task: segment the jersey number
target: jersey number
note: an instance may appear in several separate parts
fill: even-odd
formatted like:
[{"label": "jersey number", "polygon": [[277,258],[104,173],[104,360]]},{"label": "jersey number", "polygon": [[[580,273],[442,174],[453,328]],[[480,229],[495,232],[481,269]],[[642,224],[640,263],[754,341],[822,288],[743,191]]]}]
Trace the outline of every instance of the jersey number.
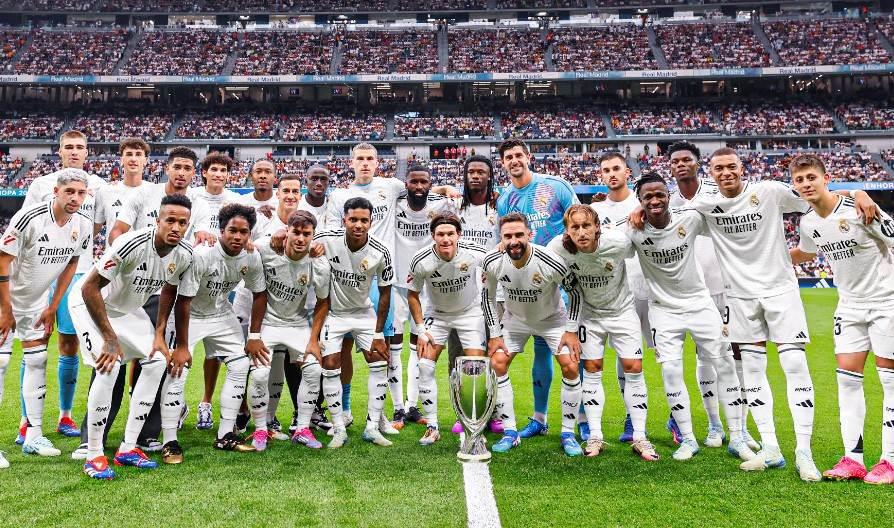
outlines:
[{"label": "jersey number", "polygon": [[651,330],[652,338],[652,342],[653,346],[657,347],[657,338],[656,336],[657,332],[655,328],[652,328]]},{"label": "jersey number", "polygon": [[725,306],[724,309],[722,316],[722,321],[724,325],[725,325],[729,324],[730,314],[730,310],[729,306]]},{"label": "jersey number", "polygon": [[587,335],[587,331],[585,326],[580,326],[577,332],[579,340],[582,344],[586,342]]},{"label": "jersey number", "polygon": [[92,351],[92,342],[89,335],[89,332],[85,332],[81,335],[84,339],[85,344],[88,351]]},{"label": "jersey number", "polygon": [[835,315],[834,320],[834,335],[841,335],[841,322],[842,318]]}]

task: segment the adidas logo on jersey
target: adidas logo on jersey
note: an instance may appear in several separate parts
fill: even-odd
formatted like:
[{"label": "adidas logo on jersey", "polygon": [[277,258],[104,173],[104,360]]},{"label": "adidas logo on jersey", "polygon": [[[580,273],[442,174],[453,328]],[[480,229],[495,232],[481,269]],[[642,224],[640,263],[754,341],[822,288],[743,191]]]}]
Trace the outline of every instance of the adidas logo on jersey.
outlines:
[{"label": "adidas logo on jersey", "polygon": [[120,207],[123,205],[120,199],[117,199],[112,205],[112,207]]},{"label": "adidas logo on jersey", "polygon": [[148,214],[149,217],[154,218],[158,218],[158,211],[154,210]]},{"label": "adidas logo on jersey", "polygon": [[213,271],[209,274],[209,277],[216,277],[220,275],[219,271],[216,268],[215,270],[211,270]]},{"label": "adidas logo on jersey", "polygon": [[144,262],[140,264],[137,269],[139,271],[146,271],[147,269],[147,264]]},{"label": "adidas logo on jersey", "polygon": [[722,214],[725,212],[720,206],[716,206],[711,212],[714,214]]},{"label": "adidas logo on jersey", "polygon": [[47,234],[43,234],[39,239],[38,241],[41,242],[49,242],[49,238]]},{"label": "adidas logo on jersey", "polygon": [[400,211],[397,215],[398,218],[407,218],[407,216],[405,212],[404,211]]},{"label": "adidas logo on jersey", "polygon": [[812,238],[819,238],[821,237],[820,233],[816,230],[814,230],[812,234],[811,233]]},{"label": "adidas logo on jersey", "polygon": [[268,275],[276,277],[276,269],[273,267],[267,267],[265,270]]},{"label": "adidas logo on jersey", "polygon": [[340,263],[339,257],[338,256],[334,256],[334,257],[330,259],[330,262],[336,264]]},{"label": "adidas logo on jersey", "polygon": [[508,274],[503,276],[499,279],[500,282],[504,282],[508,283],[512,281],[508,275]]},{"label": "adidas logo on jersey", "polygon": [[652,238],[646,238],[642,243],[643,246],[650,246],[654,245],[654,242],[650,239]]},{"label": "adidas logo on jersey", "polygon": [[437,270],[433,272],[430,277],[433,278],[441,278],[442,276]]},{"label": "adidas logo on jersey", "polygon": [[575,263],[572,263],[569,267],[571,269],[579,271],[580,269],[579,265]]}]

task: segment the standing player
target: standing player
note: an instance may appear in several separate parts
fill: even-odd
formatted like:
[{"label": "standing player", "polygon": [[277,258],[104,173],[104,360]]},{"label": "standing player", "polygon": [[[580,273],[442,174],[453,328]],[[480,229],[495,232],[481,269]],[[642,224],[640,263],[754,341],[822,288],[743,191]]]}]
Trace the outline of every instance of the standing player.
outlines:
[{"label": "standing player", "polygon": [[[383,332],[386,322],[394,273],[390,252],[381,241],[369,234],[374,207],[365,197],[354,197],[344,203],[344,229],[321,232],[315,237],[324,247],[331,271],[329,298],[318,297],[307,353],[322,357],[324,394],[333,424],[333,437],[329,448],[341,447],[348,439],[342,416],[342,390],[341,377],[342,341],[348,333],[352,334],[357,346],[369,365],[367,418],[363,439],[381,446],[393,445],[381,433],[394,430],[382,414],[387,387],[388,349]],[[380,291],[377,311],[373,312],[368,293],[375,283]]]},{"label": "standing player", "polygon": [[[408,305],[408,289],[405,282],[396,281],[394,288],[394,336],[390,339],[389,386],[394,407],[393,426],[398,429],[403,428],[405,420],[416,423],[423,419],[417,408],[419,374],[417,348],[417,337]],[[426,166],[414,165],[408,168],[405,194],[397,202],[395,260],[397,277],[408,277],[412,257],[431,240],[430,226],[433,216],[449,209],[450,203],[443,195],[431,194],[431,173]],[[403,336],[405,323],[411,323],[411,329],[407,375],[407,399],[403,402],[403,373],[402,364]]]},{"label": "standing player", "polygon": [[[837,480],[861,479],[870,484],[894,484],[894,338],[894,261],[891,250],[894,245],[894,221],[884,212],[879,220],[865,226],[854,206],[854,200],[828,192],[828,183],[832,180],[820,158],[809,154],[795,157],[789,165],[794,187],[813,208],[800,219],[800,244],[790,251],[795,264],[812,260],[821,251],[832,268],[839,299],[833,322],[837,372],[840,426],[845,453],[835,467],[823,473],[826,478]],[[866,411],[863,387],[864,367],[870,349],[874,354],[883,393],[882,434],[882,454],[879,462],[867,473],[863,458],[863,433]]]},{"label": "standing player", "polygon": [[629,232],[642,267],[650,292],[650,317],[657,361],[661,366],[663,382],[669,406],[682,438],[673,458],[677,460],[689,460],[700,450],[693,433],[689,396],[683,377],[683,350],[686,333],[690,333],[704,359],[712,363],[717,374],[720,395],[730,431],[729,453],[746,461],[755,457],[743,439],[741,414],[738,407],[744,403],[739,397],[741,389],[736,376],[731,347],[723,335],[723,322],[711,299],[695,256],[695,238],[707,232],[705,219],[695,210],[669,210],[669,191],[663,178],[656,173],[642,175],[636,185],[636,191],[645,212],[646,224],[643,229]]},{"label": "standing player", "polygon": [[[109,248],[90,273],[76,284],[69,301],[85,362],[97,370],[88,397],[88,452],[84,472],[92,478],[109,479],[116,476],[103,453],[103,430],[108,418],[114,385],[122,362],[137,359],[141,364],[141,374],[133,389],[123,441],[114,459],[116,464],[147,468],[158,467],[135,444],[156,397],[156,393],[167,365],[168,351],[164,338],[164,323],[175,300],[181,275],[191,266],[193,249],[182,239],[189,226],[191,201],[183,195],[176,194],[162,198],[155,228],[139,229],[123,235]],[[159,327],[155,328],[146,312],[140,308],[161,288]],[[182,340],[177,343],[178,350],[187,345]]]},{"label": "standing player", "polygon": [[327,195],[330,179],[330,174],[328,169],[322,165],[316,164],[309,167],[306,171],[304,185],[307,190],[306,194],[298,205],[298,209],[311,213],[317,221],[318,225],[322,226],[328,208]]},{"label": "standing player", "polygon": [[[295,211],[289,216],[287,233],[282,255],[271,249],[269,240],[260,241],[257,246],[265,273],[267,293],[267,307],[262,324],[261,335],[262,341],[274,354],[280,352],[289,356],[289,365],[294,365],[300,377],[300,384],[296,384],[296,397],[294,421],[296,428],[291,441],[316,450],[322,447],[309,428],[311,417],[319,397],[322,371],[319,358],[305,353],[311,330],[311,316],[307,305],[311,290],[321,297],[328,297],[330,274],[326,258],[311,259],[309,252],[316,225],[316,219],[308,211]],[[255,368],[255,376],[263,369],[284,368],[282,362]],[[275,410],[271,407],[267,416],[275,418]],[[272,371],[268,377],[275,377]]]},{"label": "standing player", "polygon": [[[417,251],[411,261],[408,278],[408,301],[412,325],[420,348],[419,369],[419,387],[427,428],[419,444],[430,445],[440,439],[437,411],[437,386],[435,378],[436,361],[447,342],[448,335],[455,331],[462,345],[464,355],[484,357],[485,353],[485,339],[479,287],[480,265],[486,253],[484,247],[460,239],[462,232],[460,219],[452,213],[437,213],[430,223],[430,233],[434,243]],[[424,313],[420,297],[424,288],[430,299],[428,310]]]},{"label": "standing player", "polygon": [[[503,453],[520,444],[520,435],[516,429],[513,388],[507,371],[515,356],[523,351],[528,339],[533,336],[539,336],[544,340],[561,367],[563,376],[561,392],[562,423],[561,444],[566,456],[579,456],[582,451],[575,438],[574,427],[581,398],[581,385],[579,370],[580,343],[577,335],[580,304],[579,293],[575,290],[574,277],[558,256],[543,247],[530,243],[533,234],[529,227],[527,217],[520,213],[509,213],[500,219],[501,239],[505,252],[493,251],[486,255],[483,265],[486,278],[485,321],[489,329],[488,351],[498,380],[495,411],[505,427],[504,435],[492,448],[493,452]],[[495,301],[497,284],[502,284],[505,294],[505,310],[502,317],[498,316]],[[569,299],[567,315],[560,294],[560,284],[567,291]]]},{"label": "standing player", "polygon": [[[85,254],[90,258],[79,259],[77,271],[62,299],[56,317],[58,336],[59,360],[58,364],[59,404],[60,411],[57,432],[68,437],[80,436],[79,426],[73,421],[71,414],[79,370],[78,351],[78,339],[69,313],[67,300],[72,286],[91,268],[94,242],[92,236]],[[82,132],[75,130],[64,132],[60,138],[59,154],[63,168],[84,169],[88,153],[87,138]],[[37,178],[30,184],[22,208],[52,200],[58,177],[56,172]],[[89,175],[87,183],[88,193],[81,206],[81,212],[92,220],[95,215],[95,194],[105,185],[105,181],[94,175]],[[49,297],[53,297],[54,289],[50,289]],[[22,426],[26,422],[23,415]]]},{"label": "standing player", "polygon": [[274,191],[274,187],[276,183],[277,172],[274,162],[266,158],[262,158],[254,161],[249,170],[249,175],[253,185],[253,192],[241,195],[237,200],[241,204],[250,206],[259,210],[264,207],[269,207],[271,210],[276,208],[277,200]]},{"label": "standing player", "polygon": [[[0,244],[0,399],[2,399],[3,380],[13,347],[13,335],[21,341],[25,369],[21,390],[26,419],[26,431],[22,447],[23,453],[44,456],[57,456],[62,453],[43,434],[42,423],[46,384],[47,344],[52,333],[57,309],[76,271],[80,257],[87,250],[93,231],[92,220],[79,211],[87,196],[88,174],[73,168],[55,172],[57,180],[54,200],[23,208],[13,216]],[[58,285],[48,302],[46,294],[55,280]],[[0,468],[8,467],[8,463],[0,453]]]},{"label": "standing player", "polygon": [[[234,433],[236,418],[243,400],[246,380],[252,366],[269,365],[269,353],[260,337],[261,323],[267,303],[266,287],[260,257],[257,252],[248,252],[243,248],[250,240],[256,217],[255,209],[241,204],[227,204],[219,210],[221,235],[217,245],[197,247],[193,256],[193,265],[181,280],[177,295],[188,305],[188,356],[172,356],[171,382],[163,394],[162,429],[164,437],[163,461],[174,464],[182,462],[184,453],[177,439],[177,428],[188,369],[196,344],[203,342],[206,357],[213,355],[226,365],[227,373],[221,392],[221,422],[214,445],[216,449],[241,452],[265,449],[268,435],[266,426],[267,412],[266,398],[269,368],[253,372],[251,376],[252,413],[256,427],[252,447],[243,444],[240,437]],[[249,339],[244,338],[228,297],[241,280],[253,295]],[[178,338],[180,330],[174,331],[174,323],[181,323],[178,313],[174,321],[169,322],[166,330],[169,344]]]},{"label": "standing player", "polygon": [[[513,212],[519,212],[526,217],[532,233],[534,244],[544,246],[563,231],[563,216],[568,207],[579,202],[571,186],[564,180],[530,172],[531,157],[529,147],[522,140],[510,139],[503,142],[498,149],[502,164],[509,176],[511,184],[497,200],[497,214],[501,217]],[[557,351],[551,350],[542,336],[537,336],[534,342],[535,357],[532,372],[534,399],[534,415],[519,433],[522,439],[548,433],[547,414],[549,391],[553,376],[552,355]]]},{"label": "standing player", "polygon": [[547,247],[557,254],[574,275],[583,301],[583,314],[578,334],[581,344],[583,365],[582,400],[588,426],[588,436],[583,452],[588,457],[598,456],[606,446],[601,425],[605,401],[602,377],[604,350],[610,339],[621,365],[621,373],[626,379],[626,390],[622,394],[631,419],[632,450],[646,461],[657,461],[659,457],[654,447],[646,438],[646,423],[648,403],[648,393],[642,369],[642,337],[640,323],[628,285],[627,270],[630,257],[636,258],[632,242],[619,230],[602,231],[598,214],[591,207],[575,204],[565,212],[565,234],[554,238]]},{"label": "standing player", "polygon": [[[628,217],[639,205],[638,199],[628,187],[628,183],[631,173],[624,157],[620,152],[610,151],[599,157],[600,178],[610,191],[604,201],[594,202],[589,205],[598,215],[602,223],[602,229],[609,230],[613,228],[620,222],[625,221]],[[647,346],[654,347],[651,334],[648,313],[648,291],[638,257],[628,258],[626,267],[629,286],[634,299],[634,306],[640,323],[641,335],[645,337]],[[616,355],[616,374],[622,397],[625,395],[627,377],[622,362],[622,356]],[[624,431],[618,440],[622,442],[632,442],[634,429],[631,418],[632,411],[628,406],[624,426]],[[586,440],[586,428],[582,427],[581,436]]]}]

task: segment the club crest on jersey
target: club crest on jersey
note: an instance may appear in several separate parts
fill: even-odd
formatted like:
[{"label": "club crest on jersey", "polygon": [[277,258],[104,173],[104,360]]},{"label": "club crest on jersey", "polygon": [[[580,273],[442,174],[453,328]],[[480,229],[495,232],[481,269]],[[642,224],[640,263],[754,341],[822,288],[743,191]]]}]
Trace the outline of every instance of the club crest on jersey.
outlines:
[{"label": "club crest on jersey", "polygon": [[846,219],[840,219],[839,222],[839,226],[838,224],[839,230],[843,233],[847,233],[850,231],[850,227]]},{"label": "club crest on jersey", "polygon": [[535,272],[533,275],[531,280],[534,285],[540,287],[543,283],[543,279],[542,275],[538,272]]},{"label": "club crest on jersey", "polygon": [[488,216],[488,221],[489,221],[491,225],[496,225],[496,216],[492,214]]},{"label": "club crest on jersey", "polygon": [[606,272],[612,272],[614,268],[613,262],[609,261],[605,264],[604,268]]},{"label": "club crest on jersey", "polygon": [[685,228],[682,226],[680,226],[677,231],[678,236],[682,239],[685,238],[687,233],[686,232]]},{"label": "club crest on jersey", "polygon": [[78,233],[79,234],[77,230],[73,230],[71,233],[71,241],[73,242],[77,241],[78,237]]},{"label": "club crest on jersey", "polygon": [[378,193],[378,195],[381,200],[385,200],[387,197],[385,192],[383,191],[385,190],[379,190]]},{"label": "club crest on jersey", "polygon": [[469,262],[461,262],[459,265],[459,270],[464,273],[469,271],[469,266],[470,266]]},{"label": "club crest on jersey", "polygon": [[308,281],[308,276],[306,273],[302,273],[297,279],[297,281],[299,285],[303,286],[307,285]]},{"label": "club crest on jersey", "polygon": [[169,274],[174,274],[176,270],[176,266],[175,263],[172,262],[168,264],[167,270]]},{"label": "club crest on jersey", "polygon": [[756,193],[752,193],[749,200],[751,205],[756,208],[760,203]]},{"label": "club crest on jersey", "polygon": [[722,328],[722,336],[724,337],[728,337],[729,335],[729,331],[727,325],[724,325]]},{"label": "club crest on jersey", "polygon": [[429,210],[427,217],[428,215],[429,220],[433,219],[436,214],[437,213],[433,210],[431,210],[430,212]]},{"label": "club crest on jersey", "polygon": [[369,264],[368,259],[364,258],[361,262],[359,266],[360,271],[365,273],[369,268]]}]

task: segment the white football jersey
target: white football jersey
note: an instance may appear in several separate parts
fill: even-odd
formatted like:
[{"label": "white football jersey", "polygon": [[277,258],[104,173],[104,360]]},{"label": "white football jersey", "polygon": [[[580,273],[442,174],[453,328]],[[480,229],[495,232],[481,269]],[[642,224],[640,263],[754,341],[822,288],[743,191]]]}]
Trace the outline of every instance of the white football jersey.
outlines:
[{"label": "white football jersey", "polygon": [[288,327],[309,322],[311,315],[307,305],[308,298],[317,295],[324,298],[329,296],[330,269],[326,257],[314,258],[308,256],[296,261],[284,255],[279,255],[270,248],[269,241],[260,241],[256,247],[262,261],[268,296],[267,310],[263,322],[264,326],[273,326]]},{"label": "white football jersey", "polygon": [[504,308],[518,320],[531,326],[566,312],[559,289],[561,284],[569,294],[567,331],[577,331],[580,305],[580,297],[574,282],[574,276],[565,265],[560,257],[545,247],[530,243],[531,253],[522,268],[517,268],[507,253],[492,251],[486,255],[483,264],[486,281],[485,319],[492,336],[500,336],[502,331],[500,323],[496,316],[495,298],[497,285],[502,285],[505,295]]},{"label": "white football jersey", "polygon": [[[711,296],[726,292],[712,237],[708,236],[699,236],[695,241],[696,256],[702,269],[705,282]],[[688,208],[690,200],[682,196],[678,188],[671,192],[669,206],[673,208]],[[716,189],[716,183],[710,179],[699,178],[699,189]]]},{"label": "white football jersey", "polygon": [[82,258],[92,265],[92,255],[86,254],[93,232],[93,221],[78,211],[62,226],[58,226],[53,211],[53,200],[20,209],[12,218],[3,236],[0,251],[13,256],[10,275],[10,294],[12,307],[17,312],[27,312],[41,310],[46,306],[49,288],[73,258]]},{"label": "white football jersey", "polygon": [[226,255],[220,242],[212,246],[200,246],[194,249],[193,264],[181,280],[177,294],[192,298],[190,313],[191,317],[206,319],[226,317],[232,312],[232,306],[227,299],[229,295],[243,279],[246,288],[253,293],[263,292],[266,288],[261,258],[257,251],[253,252],[242,251],[236,256]]},{"label": "white football jersey", "polygon": [[330,312],[335,315],[368,310],[372,305],[368,298],[373,277],[378,277],[378,286],[388,286],[394,284],[394,269],[390,252],[382,242],[370,235],[367,244],[353,253],[347,246],[344,228],[332,231],[322,231],[313,238],[324,245],[325,257],[328,261],[331,275],[329,288]]},{"label": "white football jersey", "polygon": [[328,206],[328,199],[319,207],[312,206],[303,196],[299,203],[297,209],[309,212],[314,216],[317,221],[317,225],[316,230],[323,230],[324,228],[325,218]]},{"label": "white football jersey", "polygon": [[275,191],[270,198],[264,201],[258,200],[255,196],[253,191],[248,193],[239,195],[238,193],[237,203],[249,206],[257,209],[265,205],[269,206],[275,210],[278,205],[278,200]]},{"label": "white football jersey", "polygon": [[265,215],[258,214],[256,223],[252,233],[252,240],[261,240],[268,239],[278,231],[286,229],[287,225],[279,217],[278,211],[274,210],[272,215],[269,219]]},{"label": "white football jersey", "polygon": [[[394,251],[394,255],[397,277],[404,278],[409,274],[410,263],[416,253],[432,241],[430,226],[432,218],[438,213],[451,210],[450,203],[446,197],[429,193],[426,204],[421,211],[414,211],[410,206],[406,197],[402,197],[398,200],[396,218],[396,245]],[[395,286],[405,288],[407,283],[396,282]]]},{"label": "white football jersey", "polygon": [[216,236],[220,235],[220,228],[218,218],[218,214],[221,207],[227,203],[238,203],[240,195],[228,189],[224,189],[221,193],[215,195],[208,192],[207,188],[196,188],[190,195],[191,199],[204,201],[208,207],[209,213],[209,224],[210,232]]},{"label": "white football jersey", "polygon": [[[156,226],[161,200],[167,195],[164,183],[145,182],[130,193],[116,219],[130,226],[132,231]],[[183,239],[191,239],[197,231],[211,232],[211,213],[206,202],[196,197],[197,188],[188,188],[186,195],[192,202],[189,227]]]},{"label": "white football jersey", "polygon": [[594,315],[615,315],[629,308],[633,303],[633,297],[629,289],[626,270],[627,262],[631,257],[636,258],[635,250],[630,240],[619,230],[608,230],[601,233],[598,246],[594,252],[590,253],[577,252],[573,254],[567,251],[562,244],[563,235],[556,236],[546,247],[559,256],[573,274],[584,305],[588,313]]},{"label": "white football jersey", "polygon": [[664,229],[658,229],[647,222],[643,230],[627,229],[627,234],[633,243],[649,288],[651,301],[671,311],[686,312],[712,302],[695,254],[695,239],[700,235],[704,235],[707,231],[705,218],[694,210],[680,210],[672,209],[670,222]]},{"label": "white football jersey", "polygon": [[[58,171],[36,178],[30,183],[22,208],[24,209],[36,204],[51,201],[54,197],[54,190],[58,181]],[[99,190],[107,185],[106,181],[95,175],[88,173],[88,194],[78,211],[92,221],[95,221],[96,210],[95,197]],[[81,274],[89,272],[93,263],[93,254],[94,242],[91,236],[85,255],[89,258],[79,259],[76,273]],[[92,236],[92,228],[90,233]]]},{"label": "white football jersey", "polygon": [[867,226],[857,214],[853,200],[847,197],[839,197],[838,205],[828,217],[822,218],[812,209],[800,219],[800,250],[809,253],[822,253],[832,268],[840,304],[858,307],[875,307],[894,304],[894,259],[890,250],[894,244],[894,220],[883,211],[881,221],[876,220]]},{"label": "white football jersey", "polygon": [[702,189],[688,205],[704,215],[715,247],[722,274],[730,296],[745,299],[773,296],[799,288],[793,268],[784,234],[783,213],[805,213],[810,206],[787,184],[769,180],[754,182],[745,182],[742,192],[734,198],[726,198],[716,189]]},{"label": "white football jersey", "polygon": [[471,242],[460,240],[455,257],[449,261],[443,260],[432,245],[421,249],[412,257],[407,281],[409,290],[422,293],[424,287],[428,293],[429,305],[437,314],[464,314],[474,307],[481,307],[480,283],[481,277],[480,266],[487,252],[482,246]]},{"label": "white football jersey", "polygon": [[[151,296],[160,290],[165,283],[178,286],[182,275],[191,266],[193,253],[190,244],[182,241],[164,257],[159,256],[154,244],[156,230],[154,227],[129,231],[117,238],[111,246],[94,266],[98,273],[111,282],[103,290],[106,307],[110,316],[120,316],[141,308]],[[71,294],[82,303],[81,287],[87,275],[78,282]]]},{"label": "white football jersey", "polygon": [[405,189],[405,183],[398,179],[390,178],[374,177],[369,184],[361,185],[353,183],[346,188],[333,190],[329,197],[325,225],[325,230],[334,230],[343,227],[344,205],[348,199],[355,197],[366,197],[373,205],[372,224],[368,234],[377,239],[390,249],[395,248],[395,218],[398,199]]},{"label": "white football jersey", "polygon": [[[610,230],[617,227],[626,225],[630,214],[641,205],[634,192],[630,192],[624,200],[617,202],[607,198],[603,201],[590,203],[590,207],[597,212],[603,232]],[[627,260],[626,270],[629,288],[636,299],[648,299],[649,291],[638,260],[635,256]]]},{"label": "white football jersey", "polygon": [[[108,234],[114,226],[126,200],[139,186],[135,187],[126,186],[122,181],[116,181],[100,188],[97,192],[95,202],[96,212],[94,220],[96,224],[102,224],[106,225],[106,233]],[[108,248],[108,239],[106,239],[107,245]]]},{"label": "white football jersey", "polygon": [[495,208],[489,204],[477,205],[468,205],[465,209],[461,208],[462,198],[457,198],[453,203],[454,208],[461,220],[462,238],[480,245],[489,251],[495,247],[499,241],[498,217]]}]

